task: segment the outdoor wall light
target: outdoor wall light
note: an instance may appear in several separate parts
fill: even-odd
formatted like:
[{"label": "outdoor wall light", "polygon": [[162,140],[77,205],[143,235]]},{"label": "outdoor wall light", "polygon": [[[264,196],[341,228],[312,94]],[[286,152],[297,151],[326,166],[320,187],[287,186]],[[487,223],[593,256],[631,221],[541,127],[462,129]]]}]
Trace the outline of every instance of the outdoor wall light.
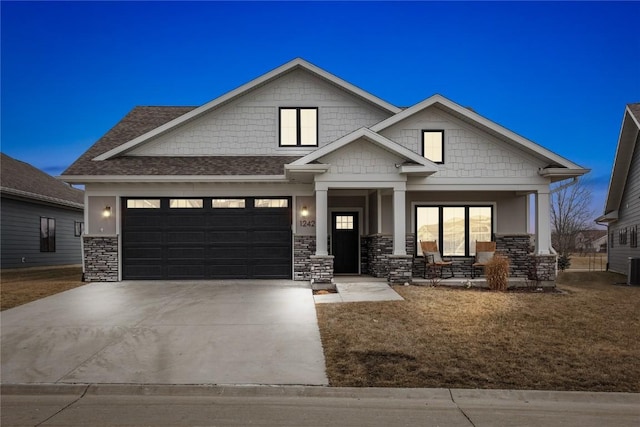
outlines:
[{"label": "outdoor wall light", "polygon": [[301,215],[304,217],[308,216],[309,212],[307,206],[303,206],[301,211]]},{"label": "outdoor wall light", "polygon": [[111,207],[109,206],[105,206],[104,210],[103,210],[102,214],[104,218],[109,218],[111,215]]}]

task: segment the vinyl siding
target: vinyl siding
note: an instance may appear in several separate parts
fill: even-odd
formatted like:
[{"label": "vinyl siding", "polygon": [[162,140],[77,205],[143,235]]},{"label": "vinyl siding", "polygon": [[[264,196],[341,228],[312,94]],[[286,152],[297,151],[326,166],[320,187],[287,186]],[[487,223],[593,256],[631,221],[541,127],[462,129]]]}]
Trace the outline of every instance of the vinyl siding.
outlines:
[{"label": "vinyl siding", "polygon": [[[628,274],[628,261],[629,257],[640,257],[640,246],[633,249],[630,245],[630,227],[636,225],[640,233],[640,144],[638,138],[635,144],[635,148],[632,159],[619,210],[619,220],[609,226],[609,241],[608,245],[609,255],[609,270],[624,274]],[[627,227],[627,244],[620,244],[619,239],[619,231]],[[611,242],[612,234],[614,243],[612,248]]]},{"label": "vinyl siding", "polygon": [[[58,265],[81,264],[81,237],[74,237],[74,221],[83,221],[83,215],[81,211],[11,199],[3,197],[1,201],[1,233],[0,237],[1,247],[1,268],[13,268]],[[56,252],[40,252],[40,217],[56,218]],[[25,262],[21,262],[24,256]]]}]

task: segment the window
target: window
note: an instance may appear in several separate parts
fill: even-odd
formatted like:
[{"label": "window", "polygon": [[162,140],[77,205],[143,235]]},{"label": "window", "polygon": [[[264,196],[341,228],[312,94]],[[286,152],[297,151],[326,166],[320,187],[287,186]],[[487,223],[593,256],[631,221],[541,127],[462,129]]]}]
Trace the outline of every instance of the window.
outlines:
[{"label": "window", "polygon": [[422,144],[423,156],[434,163],[444,163],[444,130],[423,130],[422,137]]},{"label": "window", "polygon": [[619,231],[619,243],[622,245],[626,245],[627,243],[627,228],[625,227]]},{"label": "window", "polygon": [[55,238],[56,224],[54,218],[40,217],[40,252],[56,252]]},{"label": "window", "polygon": [[637,233],[637,225],[635,225],[631,227],[630,234],[630,247],[635,248],[638,246]]},{"label": "window", "polygon": [[212,208],[245,208],[245,199],[212,199]]},{"label": "window", "polygon": [[280,146],[318,146],[318,133],[317,108],[280,108]]},{"label": "window", "polygon": [[[490,241],[493,234],[493,208],[489,206],[417,206],[415,218],[417,242],[421,241],[436,241],[444,256],[475,256],[475,241]],[[421,247],[417,244],[417,254],[421,256]]]},{"label": "window", "polygon": [[255,199],[254,206],[256,208],[288,208],[288,199]]},{"label": "window", "polygon": [[169,205],[171,209],[178,208],[188,209],[191,208],[203,208],[203,199],[170,199],[170,205]]},{"label": "window", "polygon": [[83,234],[84,228],[84,222],[76,221],[74,221],[74,235],[75,237],[79,237]]},{"label": "window", "polygon": [[354,216],[352,215],[337,215],[335,218],[335,228],[338,230],[353,230],[354,228]]},{"label": "window", "polygon": [[160,199],[128,199],[127,202],[127,209],[160,209]]}]

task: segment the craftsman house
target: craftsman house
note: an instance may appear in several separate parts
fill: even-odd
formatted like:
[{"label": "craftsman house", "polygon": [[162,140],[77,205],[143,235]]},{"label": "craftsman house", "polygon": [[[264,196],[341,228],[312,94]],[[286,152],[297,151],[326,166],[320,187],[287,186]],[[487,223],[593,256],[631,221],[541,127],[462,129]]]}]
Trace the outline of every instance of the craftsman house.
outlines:
[{"label": "craftsman house", "polygon": [[630,257],[640,257],[640,250],[638,246],[638,234],[640,228],[640,103],[626,105],[621,128],[604,211],[603,215],[595,220],[608,225],[608,270],[628,275]]},{"label": "craftsman house", "polygon": [[[532,256],[548,278],[554,279],[556,258],[551,246],[549,183],[581,176],[588,170],[438,94],[403,110],[303,60],[298,58],[200,107],[136,107],[64,172],[62,180],[86,185],[86,202],[84,248],[87,280],[245,278],[287,278],[325,283],[338,274],[357,274],[388,278],[390,282],[406,282],[419,273],[422,257],[418,240],[436,240],[443,255],[453,259],[456,276],[470,276],[477,241],[491,240],[512,257],[513,275],[525,275]],[[535,252],[530,254],[528,228],[530,207],[535,213]]]},{"label": "craftsman house", "polygon": [[72,187],[65,183],[28,164],[2,153],[0,165],[1,184],[0,188],[1,248],[1,269],[81,264],[81,236],[83,228],[83,191]]}]

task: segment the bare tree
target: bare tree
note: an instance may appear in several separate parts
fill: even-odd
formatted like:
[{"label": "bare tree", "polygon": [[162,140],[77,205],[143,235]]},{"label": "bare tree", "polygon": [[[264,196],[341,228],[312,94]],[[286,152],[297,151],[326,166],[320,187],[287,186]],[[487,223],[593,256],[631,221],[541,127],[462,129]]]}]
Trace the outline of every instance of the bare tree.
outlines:
[{"label": "bare tree", "polygon": [[551,217],[554,237],[553,240],[554,247],[560,255],[569,256],[575,244],[576,235],[581,231],[588,229],[595,215],[591,207],[592,195],[592,189],[587,180],[579,179],[572,183],[560,182],[551,186]]}]

